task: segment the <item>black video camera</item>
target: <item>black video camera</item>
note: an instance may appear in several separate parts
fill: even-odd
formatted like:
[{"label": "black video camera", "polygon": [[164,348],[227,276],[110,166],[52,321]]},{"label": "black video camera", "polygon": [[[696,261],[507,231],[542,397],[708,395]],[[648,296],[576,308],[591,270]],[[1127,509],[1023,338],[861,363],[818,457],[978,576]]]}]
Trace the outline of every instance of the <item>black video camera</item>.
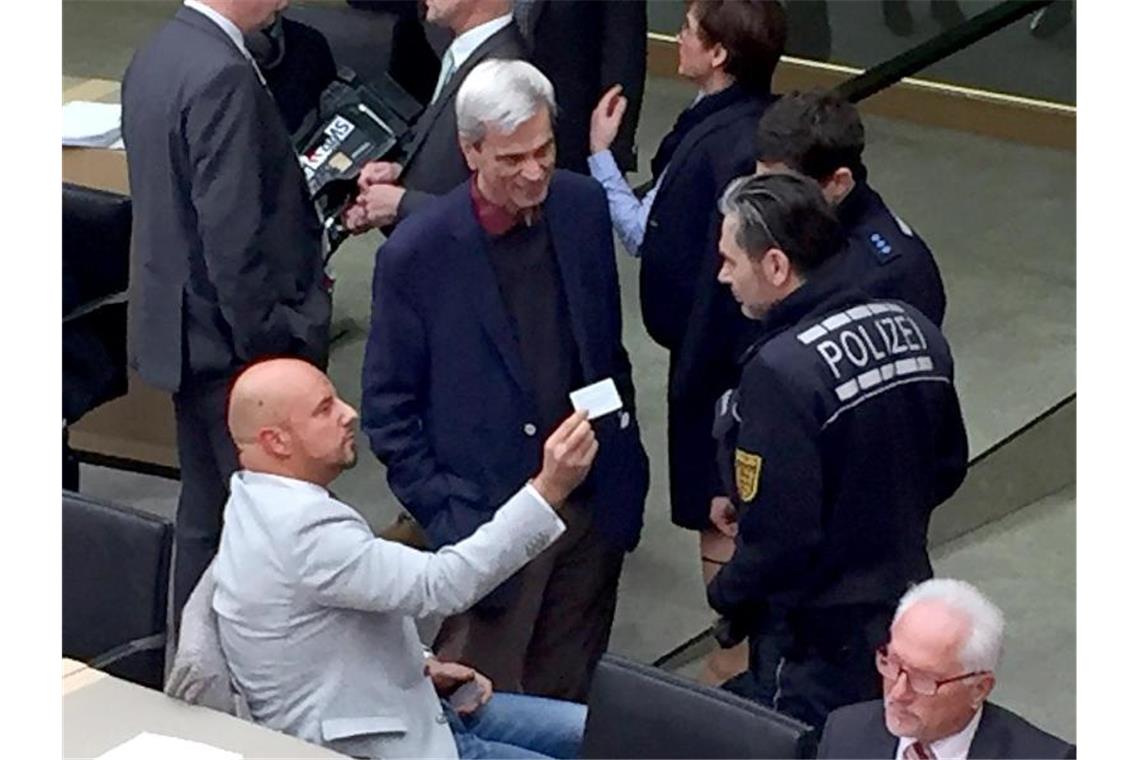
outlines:
[{"label": "black video camera", "polygon": [[309,190],[317,205],[329,242],[329,255],[349,236],[339,217],[356,197],[358,176],[365,165],[371,161],[398,159],[411,133],[411,124],[422,110],[420,104],[388,77],[374,85],[365,82],[350,69],[339,67],[336,78],[322,93],[318,107],[306,117],[294,135],[295,145]]}]

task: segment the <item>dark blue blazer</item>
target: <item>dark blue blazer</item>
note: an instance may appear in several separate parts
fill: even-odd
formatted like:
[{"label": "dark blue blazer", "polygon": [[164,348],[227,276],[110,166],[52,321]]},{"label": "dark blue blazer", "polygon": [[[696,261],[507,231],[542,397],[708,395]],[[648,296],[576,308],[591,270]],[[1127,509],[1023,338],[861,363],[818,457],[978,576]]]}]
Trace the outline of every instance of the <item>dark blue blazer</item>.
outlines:
[{"label": "dark blue blazer", "polygon": [[653,203],[641,249],[640,292],[643,321],[651,338],[670,352],[668,387],[669,480],[672,517],[675,524],[696,530],[708,527],[711,497],[723,494],[716,466],[716,447],[711,433],[716,399],[739,382],[738,359],[754,338],[755,323],[744,317],[729,288],[717,282],[721,217],[717,210],[718,199],[731,180],[755,172],[754,140],[758,120],[775,96],[765,94],[739,101],[707,116],[685,136],[670,160]]},{"label": "dark blue blazer", "polygon": [[[374,453],[387,467],[388,482],[398,499],[416,517],[435,545],[449,544],[469,535],[540,469],[543,441],[518,344],[488,256],[488,239],[474,216],[468,183],[464,183],[403,221],[377,253],[373,290],[372,326],[365,353],[362,383],[362,424]],[[560,170],[556,171],[543,209],[553,241],[585,383],[613,377],[626,404],[623,411],[594,421],[600,449],[590,475],[577,494],[591,505],[599,531],[618,548],[631,551],[638,541],[648,480],[648,461],[638,436],[630,362],[623,346],[620,299],[609,214],[603,189],[592,179]]]}]

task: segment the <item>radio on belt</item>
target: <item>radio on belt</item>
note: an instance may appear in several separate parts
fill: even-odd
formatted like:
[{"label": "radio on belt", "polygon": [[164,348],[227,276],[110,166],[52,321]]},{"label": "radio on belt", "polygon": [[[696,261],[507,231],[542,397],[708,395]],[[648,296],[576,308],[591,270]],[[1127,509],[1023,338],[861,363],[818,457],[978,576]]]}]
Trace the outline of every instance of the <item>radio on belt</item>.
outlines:
[{"label": "radio on belt", "polygon": [[328,236],[330,255],[349,234],[340,221],[341,214],[353,200],[357,191],[357,179],[364,166],[371,161],[397,158],[411,133],[410,125],[422,110],[421,105],[387,76],[375,84],[367,83],[347,67],[340,67],[336,78],[322,93],[319,105],[302,123],[293,137],[300,163],[311,194],[316,204]]}]

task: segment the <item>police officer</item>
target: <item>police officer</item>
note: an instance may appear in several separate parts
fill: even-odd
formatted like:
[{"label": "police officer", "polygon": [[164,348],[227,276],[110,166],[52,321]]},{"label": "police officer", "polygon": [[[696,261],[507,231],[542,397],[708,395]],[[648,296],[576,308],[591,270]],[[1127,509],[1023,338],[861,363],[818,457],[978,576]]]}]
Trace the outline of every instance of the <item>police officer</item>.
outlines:
[{"label": "police officer", "polygon": [[764,692],[757,696],[779,710],[819,727],[830,710],[880,694],[873,650],[885,641],[894,606],[908,585],[932,576],[925,542],[930,513],[956,490],[966,473],[967,445],[947,343],[933,323],[912,306],[869,296],[839,279],[816,276],[838,252],[842,237],[834,214],[815,181],[797,174],[775,173],[736,179],[721,198],[720,282],[730,287],[744,314],[757,321],[760,337],[746,354],[740,387],[720,400],[715,434],[720,440],[722,470],[733,507],[711,515],[715,525],[736,537],[736,551],[708,585],[709,604],[750,638],[750,671]]},{"label": "police officer", "polygon": [[760,173],[774,169],[790,169],[817,180],[827,201],[835,207],[845,240],[846,251],[829,266],[827,274],[859,285],[871,296],[901,300],[916,307],[939,328],[946,310],[946,297],[939,269],[927,244],[904,222],[894,215],[867,181],[867,171],[862,162],[864,130],[856,107],[830,92],[792,92],[768,108],[759,123],[757,135],[757,168]]}]

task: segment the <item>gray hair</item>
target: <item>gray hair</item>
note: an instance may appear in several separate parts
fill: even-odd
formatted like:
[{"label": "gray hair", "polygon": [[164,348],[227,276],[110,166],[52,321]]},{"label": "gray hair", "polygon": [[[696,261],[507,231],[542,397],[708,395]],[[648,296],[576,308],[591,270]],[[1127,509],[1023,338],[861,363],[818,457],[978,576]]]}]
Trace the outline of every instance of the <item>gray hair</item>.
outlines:
[{"label": "gray hair", "polygon": [[779,242],[766,221],[762,207],[761,199],[773,199],[772,193],[758,181],[756,175],[745,175],[732,180],[725,189],[718,202],[718,212],[725,217],[732,215],[739,220],[734,242],[751,256],[761,252],[773,245],[779,246]]},{"label": "gray hair", "polygon": [[457,126],[460,137],[469,142],[476,142],[484,137],[489,127],[504,133],[512,132],[523,122],[533,117],[543,105],[548,108],[552,119],[557,115],[553,86],[547,77],[531,64],[521,60],[496,60],[483,61],[472,69],[459,88],[456,101]]},{"label": "gray hair", "polygon": [[894,617],[895,622],[911,607],[918,602],[938,602],[966,617],[970,624],[970,632],[958,653],[961,664],[967,671],[996,671],[999,662],[1003,645],[1004,617],[1000,609],[975,587],[964,581],[945,578],[933,578],[913,586],[901,598]]}]

